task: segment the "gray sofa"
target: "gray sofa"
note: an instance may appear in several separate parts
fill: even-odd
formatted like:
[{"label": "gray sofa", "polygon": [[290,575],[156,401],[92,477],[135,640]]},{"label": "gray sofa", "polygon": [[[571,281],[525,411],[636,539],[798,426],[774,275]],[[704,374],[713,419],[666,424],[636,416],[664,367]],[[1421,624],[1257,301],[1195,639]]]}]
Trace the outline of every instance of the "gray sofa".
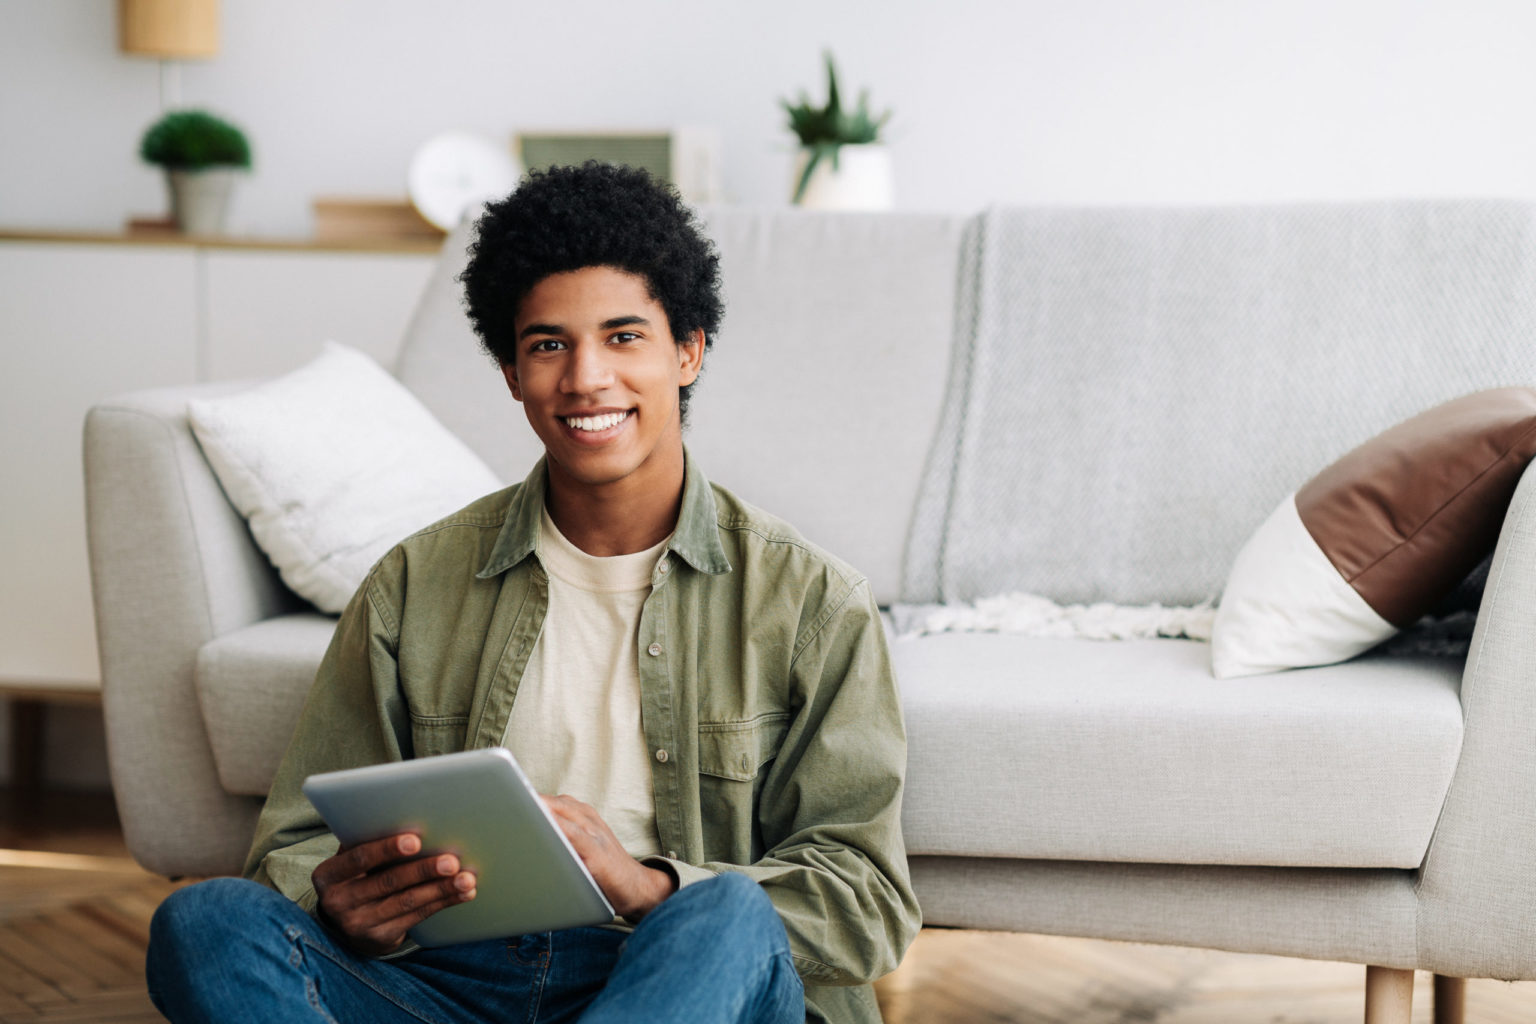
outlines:
[{"label": "gray sofa", "polygon": [[[881,603],[969,600],[1009,588],[1067,601],[1195,603],[1216,596],[1241,543],[1284,496],[1342,452],[1407,415],[1477,387],[1536,383],[1536,209],[1493,201],[1215,209],[1013,211],[1006,250],[978,217],[715,210],[707,218],[723,254],[728,314],[694,401],[688,444],[715,480],[784,517],[868,574]],[[1189,945],[1375,964],[1374,980],[1397,985],[1412,968],[1458,977],[1536,978],[1536,481],[1525,477],[1508,512],[1467,658],[1371,654],[1342,665],[1218,682],[1205,643],[1173,639],[1102,642],[990,633],[898,637],[892,643],[911,744],[904,822],[913,875],[927,923]],[[112,775],[128,843],[145,867],[168,876],[237,872],[261,801],[333,625],[284,589],[221,491],[186,424],[186,399],[241,384],[124,395],[92,410],[85,431],[90,540]],[[409,328],[395,374],[508,481],[521,479],[539,448],[463,319],[453,279],[462,261],[463,234],[454,236]],[[956,338],[983,321],[1014,332],[987,360],[952,359]]]}]

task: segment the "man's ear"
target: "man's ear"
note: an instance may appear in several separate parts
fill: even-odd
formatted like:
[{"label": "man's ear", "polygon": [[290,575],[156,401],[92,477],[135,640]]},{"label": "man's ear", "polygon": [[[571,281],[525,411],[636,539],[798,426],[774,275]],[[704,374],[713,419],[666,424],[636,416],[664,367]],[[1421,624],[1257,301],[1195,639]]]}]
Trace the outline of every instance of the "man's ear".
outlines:
[{"label": "man's ear", "polygon": [[691,331],[687,339],[677,344],[681,375],[679,385],[685,387],[693,383],[701,372],[705,349],[705,333],[701,328]]},{"label": "man's ear", "polygon": [[506,381],[513,398],[518,402],[522,402],[521,390],[517,375],[515,364],[505,362],[500,364],[501,371]]}]

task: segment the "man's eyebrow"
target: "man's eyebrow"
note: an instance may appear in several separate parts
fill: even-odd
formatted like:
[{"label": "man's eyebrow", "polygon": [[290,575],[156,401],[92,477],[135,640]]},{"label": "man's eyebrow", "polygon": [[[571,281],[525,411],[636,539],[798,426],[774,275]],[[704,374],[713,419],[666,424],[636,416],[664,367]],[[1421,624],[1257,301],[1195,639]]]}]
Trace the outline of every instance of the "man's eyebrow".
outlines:
[{"label": "man's eyebrow", "polygon": [[533,335],[558,335],[563,333],[563,329],[560,325],[535,323],[526,326],[517,334],[520,340]]},{"label": "man's eyebrow", "polygon": [[[625,326],[651,326],[650,321],[643,317],[636,315],[627,315],[607,319],[599,325],[600,329],[609,330]],[[518,334],[519,340],[535,335],[560,335],[566,332],[562,326],[553,324],[534,323],[526,326]]]}]

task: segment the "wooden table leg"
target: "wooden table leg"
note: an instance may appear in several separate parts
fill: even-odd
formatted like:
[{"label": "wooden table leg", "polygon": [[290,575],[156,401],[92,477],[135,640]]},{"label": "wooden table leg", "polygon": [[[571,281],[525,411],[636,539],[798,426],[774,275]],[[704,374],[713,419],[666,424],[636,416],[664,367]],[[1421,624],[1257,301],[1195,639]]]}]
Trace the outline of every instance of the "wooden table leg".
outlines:
[{"label": "wooden table leg", "polygon": [[23,800],[39,799],[45,784],[46,729],[49,706],[57,703],[100,708],[101,695],[100,684],[84,681],[33,681],[0,677],[0,699],[8,704],[10,750],[9,754],[10,788]]},{"label": "wooden table leg", "polygon": [[1368,966],[1366,970],[1365,1024],[1411,1024],[1411,1017],[1414,977],[1413,970]]},{"label": "wooden table leg", "polygon": [[41,786],[45,748],[43,734],[46,724],[46,703],[42,700],[15,698],[9,702],[10,727],[9,731],[11,784],[18,793],[24,797],[35,795]]},{"label": "wooden table leg", "polygon": [[1465,1024],[1465,995],[1466,979],[1435,974],[1434,979],[1433,1024]]}]

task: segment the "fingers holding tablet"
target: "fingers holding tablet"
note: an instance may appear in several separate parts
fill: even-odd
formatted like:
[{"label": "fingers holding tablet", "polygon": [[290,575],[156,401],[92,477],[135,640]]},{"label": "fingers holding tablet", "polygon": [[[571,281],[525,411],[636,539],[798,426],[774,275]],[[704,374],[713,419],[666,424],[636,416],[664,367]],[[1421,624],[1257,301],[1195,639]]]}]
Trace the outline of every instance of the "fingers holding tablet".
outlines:
[{"label": "fingers holding tablet", "polygon": [[318,866],[312,875],[322,918],[343,935],[355,950],[373,956],[393,951],[403,943],[407,930],[443,908],[472,900],[476,894],[476,875],[462,869],[458,858],[451,854],[420,856],[421,840],[417,835],[406,833],[345,847]]},{"label": "fingers holding tablet", "polygon": [[635,923],[675,891],[677,882],[671,874],[640,863],[628,854],[610,827],[592,806],[567,795],[540,797],[550,810],[573,847],[618,914]]}]

